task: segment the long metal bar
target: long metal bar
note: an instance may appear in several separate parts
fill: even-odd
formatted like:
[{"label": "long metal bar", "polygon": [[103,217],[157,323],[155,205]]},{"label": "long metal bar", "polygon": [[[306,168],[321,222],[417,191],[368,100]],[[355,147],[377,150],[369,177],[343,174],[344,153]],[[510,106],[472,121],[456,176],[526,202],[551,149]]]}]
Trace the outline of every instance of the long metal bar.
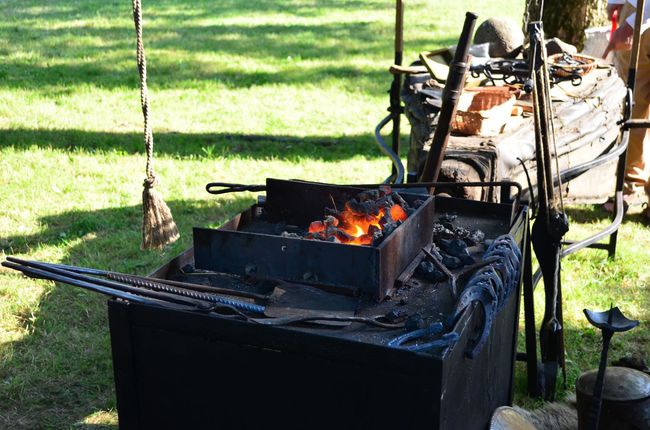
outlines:
[{"label": "long metal bar", "polygon": [[[136,294],[120,289],[109,288],[104,286],[99,285],[93,282],[89,282],[35,268],[22,265],[8,261],[3,261],[1,265],[21,272],[28,276],[35,278],[46,279],[64,283],[109,296],[144,304],[153,304],[157,306],[171,303],[165,299],[159,299],[153,295],[149,296],[141,295],[139,292]],[[194,307],[193,303],[191,306]]]},{"label": "long metal bar", "polygon": [[[402,110],[400,98],[401,80],[401,74],[394,74],[390,92],[390,110],[393,124],[392,133],[392,147],[393,153],[399,157],[400,151],[400,134],[401,116]],[[404,12],[404,0],[396,0],[395,36],[394,57],[394,65],[402,66],[403,56],[403,34]],[[392,170],[392,174],[397,178],[397,166],[394,162]],[[396,179],[395,183],[399,183]],[[403,182],[403,172],[402,177]]]},{"label": "long metal bar", "polygon": [[641,37],[643,20],[644,20],[644,12],[645,0],[637,0],[636,5],[635,28],[634,28],[630,67],[628,71],[628,77],[627,84],[628,88],[634,91],[636,84],[636,78],[640,48]]},{"label": "long metal bar", "polygon": [[120,282],[99,278],[95,278],[90,276],[51,266],[47,263],[24,260],[13,257],[8,257],[8,263],[14,265],[9,267],[20,270],[17,266],[26,266],[34,268],[46,273],[50,273],[109,288],[180,304],[191,306],[196,306],[202,308],[206,308],[215,303],[233,307],[247,312],[264,313],[264,307],[259,305],[238,301],[210,294],[188,291],[184,292],[178,288],[150,282],[136,286],[123,283],[126,279],[120,279]]},{"label": "long metal bar", "polygon": [[[491,181],[483,182],[479,181],[465,182],[419,182],[400,184],[394,187],[398,189],[431,188],[440,186],[459,187],[467,186],[470,187],[508,187],[517,189],[517,193],[515,197],[515,204],[518,205],[520,201],[523,188],[518,182],[503,180],[505,181]],[[230,193],[248,191],[266,191],[266,185],[248,185],[219,182],[211,182],[206,185],[207,192],[214,195],[226,194]],[[376,188],[387,184],[374,184],[336,184],[336,186],[344,187],[367,188]],[[214,189],[221,186],[224,189]],[[308,181],[296,180],[302,182],[310,182]],[[318,182],[312,182],[313,183],[318,184]]]},{"label": "long metal bar", "polygon": [[650,121],[641,119],[631,119],[626,121],[623,125],[624,130],[625,129],[646,128],[650,128]]},{"label": "long metal bar", "polygon": [[[226,288],[209,286],[205,285],[142,276],[102,270],[56,263],[42,263],[54,267],[72,272],[95,276],[111,277],[115,278],[120,277],[124,279],[130,279],[134,281],[149,282],[154,282],[178,287],[195,291],[199,291],[207,293],[215,293],[261,300],[267,300],[268,296],[261,294],[253,293]],[[10,261],[18,262],[23,261],[14,257],[6,257]]]},{"label": "long metal bar", "polygon": [[[630,67],[628,71],[627,88],[631,96],[629,100],[628,112],[631,116],[633,109],[637,70],[640,50],[641,34],[641,30],[644,18],[644,14],[645,0],[637,0],[636,7],[635,28],[634,28]],[[624,212],[622,198],[619,205],[618,194],[622,194],[625,178],[625,171],[627,159],[627,147],[621,156],[617,168],[617,177],[615,190],[617,195],[615,206],[615,223],[618,218],[620,213]],[[618,234],[618,226],[610,235],[608,254],[611,259],[615,256]],[[632,118],[626,118],[626,124]],[[623,128],[625,131],[625,122]]]},{"label": "long metal bar", "polygon": [[525,234],[525,250],[523,274],[523,290],[524,312],[526,362],[527,374],[527,384],[528,394],[532,397],[539,397],[542,393],[542,388],[538,383],[538,377],[539,371],[537,357],[537,340],[534,305],[534,285],[532,277],[532,250],[530,238],[530,228],[527,224]]},{"label": "long metal bar", "polygon": [[536,159],[537,163],[539,208],[538,214],[532,227],[531,240],[543,275],[545,294],[545,306],[544,315],[540,330],[540,346],[545,378],[544,396],[546,400],[555,400],[557,372],[560,367],[566,380],[561,291],[561,240],[568,229],[562,209],[558,208],[558,201],[555,194],[551,154],[551,145],[555,146],[552,111],[550,99],[550,86],[546,61],[543,27],[541,22],[532,22],[528,26],[531,46],[531,70],[534,87],[533,96],[534,100]]}]

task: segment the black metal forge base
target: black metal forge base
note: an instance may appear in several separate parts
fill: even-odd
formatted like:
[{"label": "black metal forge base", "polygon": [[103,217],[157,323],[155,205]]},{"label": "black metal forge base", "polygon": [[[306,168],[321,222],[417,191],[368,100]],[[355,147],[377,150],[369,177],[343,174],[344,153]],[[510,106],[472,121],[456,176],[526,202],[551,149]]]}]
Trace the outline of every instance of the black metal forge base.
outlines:
[{"label": "black metal forge base", "polygon": [[[159,308],[112,300],[108,305],[120,427],[126,429],[191,428],[257,429],[261,428],[340,429],[484,429],[495,407],[511,404],[520,295],[518,289],[510,297],[495,319],[487,344],[473,360],[466,357],[466,350],[480,330],[483,315],[479,307],[471,307],[461,317],[456,326],[460,337],[454,346],[432,353],[415,353],[386,346],[387,340],[401,331],[388,332],[354,325],[341,329],[318,328],[313,326],[283,327],[265,326],[186,311]],[[527,228],[526,214],[522,210],[511,220],[511,206],[436,197],[436,208],[441,212],[456,212],[493,237],[509,231],[521,245]],[[359,315],[383,313],[401,299],[414,306],[421,306],[424,313],[445,319],[453,307],[446,283],[428,284],[417,278],[415,287],[398,289],[393,299],[378,303],[370,297],[362,300]],[[194,260],[190,250],[159,269],[154,275],[174,278],[178,268]]]}]

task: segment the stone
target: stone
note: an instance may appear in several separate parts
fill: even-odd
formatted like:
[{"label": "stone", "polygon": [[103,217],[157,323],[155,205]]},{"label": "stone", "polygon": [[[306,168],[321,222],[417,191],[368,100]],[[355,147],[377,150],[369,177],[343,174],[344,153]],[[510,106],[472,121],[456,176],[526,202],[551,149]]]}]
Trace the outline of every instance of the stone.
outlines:
[{"label": "stone", "polygon": [[509,19],[494,17],[483,22],[476,31],[474,38],[474,44],[490,43],[490,47],[489,51],[490,57],[497,58],[513,58],[519,53],[520,49],[524,42],[524,35],[520,25]]}]

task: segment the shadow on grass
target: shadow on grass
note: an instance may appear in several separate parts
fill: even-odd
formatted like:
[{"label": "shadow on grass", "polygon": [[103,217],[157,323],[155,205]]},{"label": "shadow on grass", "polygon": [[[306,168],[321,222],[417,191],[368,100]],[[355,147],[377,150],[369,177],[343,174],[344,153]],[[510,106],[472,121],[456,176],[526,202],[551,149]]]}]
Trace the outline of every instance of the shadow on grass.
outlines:
[{"label": "shadow on grass", "polygon": [[[316,17],[332,11],[339,11],[345,9],[355,10],[368,8],[392,10],[393,6],[382,0],[346,0],[344,4],[339,0],[320,0],[316,2],[293,1],[281,2],[253,0],[244,2],[240,0],[224,0],[217,2],[201,0],[189,2],[180,0],[161,0],[149,6],[145,5],[143,11],[145,18],[165,18],[179,22],[189,18],[236,17],[243,15],[281,13],[304,17]],[[15,7],[10,10],[16,18],[25,19],[45,18],[51,20],[67,20],[71,17],[82,17],[86,15],[103,14],[108,14],[123,10],[129,12],[131,3],[116,0],[96,2],[85,2],[63,1],[44,7],[42,2],[37,0],[19,2],[20,7]]]},{"label": "shadow on grass", "polygon": [[[42,297],[38,306],[31,306],[15,316],[28,334],[14,343],[2,345],[2,350],[7,352],[0,364],[0,428],[70,428],[97,412],[116,408],[109,337],[105,302],[107,297],[62,284],[56,284]],[[2,243],[2,250],[8,255],[21,254],[26,258],[43,244],[65,250],[59,261],[63,263],[145,275],[191,245],[191,227],[217,224],[224,221],[250,204],[252,200],[240,196],[214,201],[177,200],[168,202],[181,231],[181,240],[163,252],[146,252],[139,249],[140,238],[141,208],[136,206],[92,211],[75,211],[42,218],[43,234],[8,237]],[[16,278],[0,271],[0,280],[4,283],[16,282]],[[100,425],[90,424],[86,428],[100,428]]]},{"label": "shadow on grass", "polygon": [[[382,8],[388,17],[392,17],[392,5],[361,2],[321,2],[296,4],[288,7],[281,2],[256,1],[214,2],[204,5],[187,2],[161,2],[144,10],[147,23],[145,31],[151,86],[180,88],[183,82],[196,88],[196,81],[215,81],[232,88],[247,88],[263,84],[316,85],[327,77],[346,81],[364,91],[376,93],[383,85],[387,90],[392,79],[387,72],[388,62],[356,67],[352,63],[354,58],[390,58],[393,52],[391,24],[360,19],[348,22],[318,21],[333,11],[357,13],[359,9]],[[47,7],[26,2],[24,6],[11,9],[15,24],[0,27],[0,37],[8,41],[0,53],[8,57],[0,71],[2,87],[51,91],[48,87],[62,88],[84,84],[105,88],[138,87],[134,56],[135,37],[127,3],[80,5],[76,2],[63,1]],[[255,21],[264,12],[278,12],[296,17],[295,21],[288,24]],[[436,41],[435,48],[455,43],[456,39],[447,37]],[[239,18],[251,16],[250,22],[218,22],[229,17]],[[417,39],[408,42],[417,45],[431,44],[429,40]],[[292,60],[314,60],[315,63],[292,64]],[[49,25],[23,25],[44,20]],[[29,57],[11,55],[17,49]],[[314,22],[304,23],[301,18],[316,18]],[[108,18],[112,21],[110,27],[101,21]],[[271,65],[272,71],[264,71],[264,65]],[[244,55],[246,65],[239,65]]]},{"label": "shadow on grass", "polygon": [[[227,133],[190,133],[156,132],[155,137],[155,153],[178,157],[230,157],[250,158],[258,160],[288,158],[286,159],[306,158],[327,161],[337,161],[359,156],[370,158],[384,158],[370,132],[366,135],[335,137],[322,136],[310,137],[280,136]],[[0,129],[0,142],[3,146],[26,150],[35,146],[66,151],[106,152],[111,151],[129,154],[143,153],[144,149],[141,133],[120,133],[77,130]]]},{"label": "shadow on grass", "polygon": [[[566,212],[569,217],[570,221],[583,224],[594,223],[602,221],[607,221],[611,222],[613,219],[613,215],[602,208],[602,204],[594,204],[592,205],[581,205],[566,207]],[[640,213],[632,213],[634,214],[626,213],[622,222],[624,223],[628,222],[641,223],[647,222],[644,216]]]},{"label": "shadow on grass", "polygon": [[[170,1],[155,4],[145,10],[146,25],[145,32],[151,86],[179,88],[186,84],[195,89],[197,81],[216,81],[230,88],[247,88],[263,84],[316,85],[324,80],[333,78],[349,82],[357,88],[375,93],[390,86],[391,78],[387,72],[388,62],[356,67],[352,63],[354,58],[390,58],[393,51],[390,24],[373,22],[362,17],[352,22],[321,22],[317,19],[333,11],[356,13],[361,9],[371,10],[384,9],[388,18],[393,16],[391,4],[364,1],[299,3],[288,7],[282,2],[256,1],[233,1],[198,4],[194,2]],[[51,92],[50,87],[68,88],[84,83],[103,88],[128,87],[136,88],[138,84],[134,55],[134,34],[127,2],[77,2],[63,1],[43,7],[41,2],[22,2],[20,6],[6,8],[13,21],[0,27],[0,38],[8,40],[4,47],[0,47],[0,55],[8,57],[0,69],[1,86],[8,88],[26,88]],[[274,12],[296,16],[296,21],[288,24],[256,22],[261,14]],[[433,47],[447,46],[455,42],[454,37],[436,40]],[[219,22],[230,17],[239,18],[251,16],[248,22]],[[431,45],[432,41],[415,38],[410,44]],[[312,63],[291,64],[295,60],[316,60]],[[300,18],[317,18],[305,24]],[[242,55],[246,57],[245,65],[239,65]],[[48,25],[32,25],[44,21]],[[385,32],[387,37],[376,37]],[[25,55],[15,56],[16,51]],[[107,18],[111,25],[103,23]]]}]

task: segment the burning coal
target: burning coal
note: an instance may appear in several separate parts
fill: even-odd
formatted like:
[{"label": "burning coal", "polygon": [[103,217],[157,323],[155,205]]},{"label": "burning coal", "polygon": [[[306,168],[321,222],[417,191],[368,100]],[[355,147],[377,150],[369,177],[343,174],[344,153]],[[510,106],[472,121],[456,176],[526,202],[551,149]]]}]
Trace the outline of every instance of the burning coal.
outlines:
[{"label": "burning coal", "polygon": [[346,244],[371,246],[380,243],[383,238],[393,232],[409,215],[415,211],[398,193],[393,191],[389,186],[383,186],[376,190],[369,190],[360,193],[355,197],[346,202],[343,209],[325,208],[325,218],[311,223],[307,233],[304,237],[311,240],[320,240]]}]

